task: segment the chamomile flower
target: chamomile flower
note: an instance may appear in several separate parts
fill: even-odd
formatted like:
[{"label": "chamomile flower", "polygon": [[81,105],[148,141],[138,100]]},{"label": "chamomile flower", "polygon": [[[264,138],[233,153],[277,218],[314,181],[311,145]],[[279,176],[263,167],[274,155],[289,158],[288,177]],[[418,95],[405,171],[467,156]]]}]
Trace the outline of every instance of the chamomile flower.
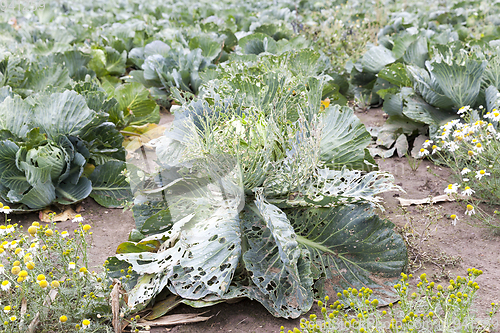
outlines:
[{"label": "chamomile flower", "polygon": [[425,157],[423,156],[429,155],[429,151],[423,148],[421,148],[418,154],[418,157]]},{"label": "chamomile flower", "polygon": [[448,151],[450,152],[454,152],[459,149],[459,145],[455,142],[453,141],[449,141],[451,142],[446,142],[445,145]]},{"label": "chamomile flower", "polygon": [[82,328],[84,329],[86,328],[90,325],[90,321],[88,319],[84,319],[82,322]]},{"label": "chamomile flower", "polygon": [[433,142],[432,140],[424,140],[426,141],[422,144],[423,148],[427,148],[431,146]]},{"label": "chamomile flower", "polygon": [[464,175],[471,172],[471,170],[465,167],[465,168],[462,169],[461,174]]},{"label": "chamomile flower", "polygon": [[476,175],[475,178],[479,180],[484,176],[490,176],[490,173],[486,172],[483,168],[482,170],[476,171]]},{"label": "chamomile flower", "polygon": [[4,309],[4,313],[6,313],[6,314],[10,312],[12,308],[10,307],[12,306],[5,306]]},{"label": "chamomile flower", "polygon": [[475,151],[479,154],[483,152],[484,150],[484,149],[483,145],[479,142],[474,146]]},{"label": "chamomile flower", "polygon": [[0,275],[4,274],[5,272],[5,268],[3,264],[0,264]]},{"label": "chamomile flower", "polygon": [[68,265],[68,269],[72,270],[76,268],[76,264],[74,262],[70,262]]},{"label": "chamomile flower", "polygon": [[500,113],[497,111],[494,112],[490,114],[490,118],[492,121],[496,121],[496,122],[500,121]]},{"label": "chamomile flower", "polygon": [[471,216],[473,214],[475,214],[475,211],[473,206],[469,204],[468,204],[466,209],[465,214]]},{"label": "chamomile flower", "polygon": [[456,225],[456,224],[458,220],[458,218],[456,214],[452,214],[450,217],[452,220],[452,224],[455,225]]},{"label": "chamomile flower", "polygon": [[471,109],[471,107],[469,106],[464,106],[460,108],[457,112],[457,114],[461,115],[462,114],[469,112]]},{"label": "chamomile flower", "polygon": [[493,134],[496,133],[496,129],[494,127],[492,123],[489,123],[487,126],[487,131]]},{"label": "chamomile flower", "polygon": [[4,291],[6,291],[10,289],[11,284],[8,280],[4,280],[1,285],[1,289]]},{"label": "chamomile flower", "polygon": [[431,154],[437,153],[436,152],[441,150],[441,148],[436,145],[434,145],[430,148],[432,148],[432,150]]},{"label": "chamomile flower", "polygon": [[457,192],[459,185],[456,183],[452,184],[449,184],[447,188],[444,190],[445,194],[449,194],[448,195],[452,194],[457,193]]},{"label": "chamomile flower", "polygon": [[86,267],[82,267],[79,269],[80,275],[80,276],[84,276],[87,272],[88,274],[88,271]]},{"label": "chamomile flower", "polygon": [[78,214],[73,218],[72,222],[83,222],[84,218],[79,214]]},{"label": "chamomile flower", "polygon": [[473,194],[474,193],[476,192],[473,190],[468,186],[466,186],[464,190],[464,191],[461,192],[462,195],[466,195],[469,196]]},{"label": "chamomile flower", "polygon": [[9,206],[5,206],[1,205],[4,206],[0,208],[0,213],[9,214],[13,211],[12,210]]},{"label": "chamomile flower", "polygon": [[64,232],[61,232],[61,236],[64,238],[68,237],[69,235],[70,234],[66,231],[62,231]]}]

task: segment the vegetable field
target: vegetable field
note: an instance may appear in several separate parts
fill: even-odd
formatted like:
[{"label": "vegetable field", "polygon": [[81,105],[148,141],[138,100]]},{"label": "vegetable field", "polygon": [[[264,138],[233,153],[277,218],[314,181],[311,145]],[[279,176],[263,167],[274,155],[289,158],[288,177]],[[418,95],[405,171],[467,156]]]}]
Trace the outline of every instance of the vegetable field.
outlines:
[{"label": "vegetable field", "polygon": [[[405,332],[428,329],[424,318],[442,323],[442,332],[489,332],[500,328],[498,321],[499,230],[498,205],[499,194],[500,110],[500,4],[483,1],[400,2],[384,1],[190,1],[45,1],[1,4],[0,25],[0,210],[6,221],[1,227],[2,332],[129,332],[170,330],[174,332],[276,332],[291,329],[312,333],[299,318],[309,312],[328,319],[327,309],[314,312],[318,300],[342,300],[342,295],[362,293],[375,312],[394,307],[413,313],[398,326],[375,322],[369,329],[368,311],[350,319],[355,303],[340,304],[330,319],[347,310],[335,331],[319,321],[315,332]],[[412,290],[430,282],[425,277],[449,286],[429,300],[426,315],[410,317],[423,309]],[[420,284],[401,286],[409,273],[420,276]],[[460,281],[471,288],[468,296],[460,287]],[[78,310],[63,312],[78,303]],[[406,296],[417,303],[407,306]]]}]

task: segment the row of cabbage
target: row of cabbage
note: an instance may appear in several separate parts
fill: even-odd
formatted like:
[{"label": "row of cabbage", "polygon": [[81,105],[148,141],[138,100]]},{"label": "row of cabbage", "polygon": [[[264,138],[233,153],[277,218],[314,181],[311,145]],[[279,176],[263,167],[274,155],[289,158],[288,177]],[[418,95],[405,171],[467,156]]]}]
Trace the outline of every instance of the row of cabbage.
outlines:
[{"label": "row of cabbage", "polygon": [[[0,38],[0,124],[1,128],[0,191],[1,200],[18,211],[37,210],[54,203],[71,204],[90,196],[107,207],[118,207],[133,199],[136,228],[107,263],[110,275],[121,279],[128,293],[128,311],[137,311],[171,293],[185,304],[200,307],[244,296],[259,301],[275,316],[295,318],[310,309],[314,298],[348,287],[373,289],[381,304],[390,302],[396,295],[388,281],[400,273],[406,262],[406,246],[389,221],[380,219],[373,210],[381,205],[377,193],[396,189],[389,174],[379,173],[367,148],[372,138],[350,108],[338,106],[345,103],[349,85],[345,77],[336,73],[328,57],[316,51],[314,43],[300,35],[306,21],[298,14],[314,12],[316,4],[287,2],[242,3],[238,2],[169,2],[97,1],[91,2],[55,2],[21,16],[13,12],[1,14],[11,20],[1,26],[5,32]],[[173,129],[156,142],[155,166],[126,162],[122,135],[136,132],[138,126],[159,121],[160,108],[175,110]]]},{"label": "row of cabbage", "polygon": [[453,119],[459,118],[458,111],[462,106],[483,107],[484,112],[492,112],[498,105],[498,96],[500,68],[500,30],[498,18],[500,4],[477,1],[452,2],[436,10],[428,12],[419,10],[417,6],[408,8],[409,11],[393,13],[387,25],[378,32],[378,45],[373,45],[350,69],[350,79],[358,94],[370,104],[377,105],[383,104],[383,109],[388,116],[385,125],[374,132],[377,137],[377,148],[371,148],[371,153],[386,157],[396,154],[403,157],[414,146],[412,154],[416,154],[425,139],[437,137],[440,126]]},{"label": "row of cabbage", "polygon": [[[0,194],[2,201],[16,211],[41,209],[53,203],[65,204],[78,202],[90,194],[102,204],[111,207],[123,205],[132,194],[124,188],[125,177],[120,173],[124,168],[125,153],[122,147],[122,133],[135,132],[135,126],[158,122],[160,107],[169,108],[173,98],[170,93],[171,87],[176,87],[189,97],[198,94],[200,85],[211,78],[211,71],[220,63],[227,61],[230,55],[251,56],[264,52],[277,53],[312,45],[302,37],[293,35],[292,17],[290,3],[241,5],[229,1],[223,4],[162,2],[155,3],[95,1],[91,3],[81,2],[51,2],[35,8],[33,4],[14,9],[2,8],[2,34],[0,38],[0,111],[2,119],[2,168]],[[49,129],[43,124],[52,124]]]}]

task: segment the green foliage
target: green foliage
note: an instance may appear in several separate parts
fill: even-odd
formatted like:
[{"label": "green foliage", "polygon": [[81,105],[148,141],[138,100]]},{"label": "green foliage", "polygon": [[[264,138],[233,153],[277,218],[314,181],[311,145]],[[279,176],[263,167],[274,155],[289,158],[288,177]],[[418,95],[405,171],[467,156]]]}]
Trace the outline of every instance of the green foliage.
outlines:
[{"label": "green foliage", "polygon": [[[326,284],[368,286],[384,292],[384,303],[391,299],[391,289],[381,283],[398,273],[407,261],[404,242],[392,230],[392,223],[377,218],[372,209],[379,201],[375,194],[394,189],[389,175],[373,171],[368,173],[352,170],[370,164],[364,157],[370,136],[350,109],[336,105],[321,111],[320,105],[324,82],[330,78],[323,71],[317,55],[307,50],[276,55],[258,55],[260,61],[243,67],[237,61],[219,70],[218,77],[202,86],[203,97],[186,103],[178,110],[172,128],[158,144],[156,152],[160,170],[152,174],[136,169],[130,170],[130,182],[137,191],[134,210],[136,229],[131,237],[139,242],[127,242],[115,257],[109,259],[110,274],[118,276],[122,266],[130,265],[137,276],[129,285],[128,307],[136,311],[142,308],[166,288],[172,294],[207,305],[238,297],[247,297],[259,301],[275,316],[295,318],[311,307],[316,291],[323,296]],[[144,242],[157,241],[161,243],[157,251],[143,250],[138,253]],[[349,242],[344,238],[347,231],[350,235]]]},{"label": "green foliage", "polygon": [[110,292],[106,275],[88,271],[88,254],[91,226],[80,224],[71,236],[67,231],[60,232],[53,223],[41,227],[38,222],[34,222],[26,231],[16,224],[2,225],[0,240],[4,243],[12,243],[16,245],[11,248],[2,246],[1,268],[2,272],[0,325],[2,332],[11,333],[30,330],[76,332],[87,323],[87,331],[98,332],[113,332],[110,323],[112,317],[110,305],[106,296]]},{"label": "green foliage", "polygon": [[[88,107],[85,98],[74,91],[67,90],[62,93],[40,94],[24,100],[17,96],[6,98],[0,105],[2,139],[0,143],[2,160],[2,173],[0,177],[0,195],[3,201],[9,203],[17,210],[35,210],[44,208],[54,202],[68,204],[80,201],[88,196],[92,190],[91,181],[82,174],[86,163],[103,164],[103,154],[108,159],[119,158],[124,160],[124,152],[121,146],[122,137],[105,117]],[[105,165],[101,168],[111,167]]]},{"label": "green foliage", "polygon": [[[318,306],[321,310],[321,316],[311,314],[308,320],[302,317],[299,328],[287,331],[291,333],[323,333],[358,332],[362,333],[371,332],[378,332],[386,330],[393,332],[412,332],[416,330],[427,332],[476,332],[495,328],[493,318],[499,308],[499,303],[491,303],[491,310],[488,314],[489,318],[488,322],[477,320],[472,308],[473,304],[477,298],[477,292],[479,285],[475,280],[482,274],[481,270],[468,268],[466,277],[458,276],[450,281],[450,285],[446,288],[433,282],[428,281],[425,273],[421,274],[418,283],[413,282],[410,287],[410,280],[413,276],[402,273],[400,283],[395,285],[400,297],[398,305],[389,304],[389,310],[376,310],[380,303],[377,299],[369,300],[374,291],[368,288],[347,288],[337,294],[337,300],[329,305],[330,298],[328,296],[318,302]],[[281,326],[280,333],[284,333],[285,327]]]}]

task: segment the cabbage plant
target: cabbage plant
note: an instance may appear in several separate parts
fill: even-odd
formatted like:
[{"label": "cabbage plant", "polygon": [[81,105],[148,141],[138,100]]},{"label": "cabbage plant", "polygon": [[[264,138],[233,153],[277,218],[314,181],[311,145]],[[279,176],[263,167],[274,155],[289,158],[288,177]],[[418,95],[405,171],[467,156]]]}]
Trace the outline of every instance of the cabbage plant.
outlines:
[{"label": "cabbage plant", "polygon": [[[100,184],[94,196],[97,201],[108,206],[119,206],[124,198],[130,197],[130,190],[123,188],[124,177],[120,178],[120,173],[124,168],[124,151],[121,145],[123,139],[113,123],[107,121],[107,114],[99,108],[108,103],[102,99],[103,95],[91,90],[92,84],[87,83],[74,87],[84,95],[68,90],[61,93],[33,95],[24,100],[18,95],[8,95],[0,105],[0,199],[19,211],[26,210],[39,210],[53,203],[68,204],[77,202],[92,194],[93,184]],[[89,99],[89,104],[98,110],[89,109],[85,96]],[[90,173],[95,166],[94,173]]]},{"label": "cabbage plant", "polygon": [[[136,311],[152,303],[159,293],[177,295],[179,301],[198,308],[234,298],[247,297],[258,301],[275,316],[294,318],[309,310],[315,297],[347,287],[370,287],[383,305],[397,296],[387,283],[399,274],[406,262],[406,249],[402,238],[394,232],[392,223],[377,216],[374,211],[380,200],[375,194],[398,188],[392,184],[392,176],[378,171],[364,172],[352,167],[369,163],[364,151],[370,140],[370,135],[349,107],[331,106],[320,112],[324,76],[302,78],[291,74],[285,60],[280,71],[259,72],[253,67],[246,72],[212,81],[203,86],[204,97],[187,103],[177,112],[173,127],[156,145],[157,172],[130,171],[130,183],[136,194],[134,212],[136,227],[129,240],[118,247],[116,256],[108,259],[107,267],[112,277],[129,276],[122,280],[128,292],[127,305]],[[159,305],[155,314],[163,315],[166,310]]]}]

